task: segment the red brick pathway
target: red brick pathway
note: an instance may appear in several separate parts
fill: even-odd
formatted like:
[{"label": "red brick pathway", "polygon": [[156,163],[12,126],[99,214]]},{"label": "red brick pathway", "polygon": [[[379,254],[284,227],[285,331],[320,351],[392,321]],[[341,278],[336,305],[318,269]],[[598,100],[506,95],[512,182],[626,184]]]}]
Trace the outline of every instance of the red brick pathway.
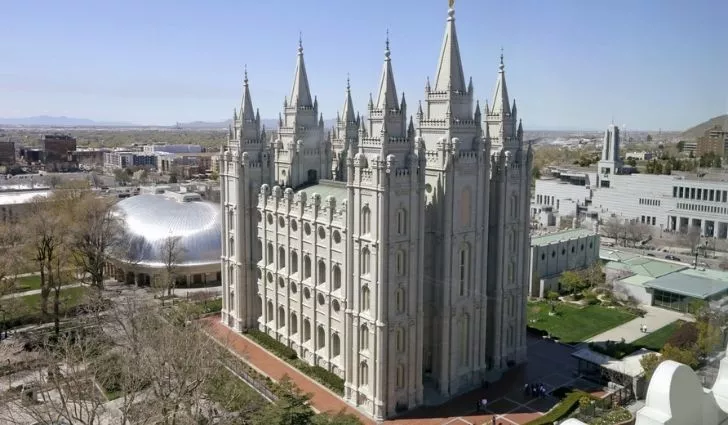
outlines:
[{"label": "red brick pathway", "polygon": [[[487,389],[474,391],[456,398],[441,406],[419,408],[396,419],[385,421],[383,425],[458,425],[462,424],[483,425],[491,425],[493,417],[496,416],[496,424],[509,425],[524,424],[542,415],[558,402],[550,397],[543,399],[523,398],[522,391],[524,382],[544,382],[551,390],[559,384],[548,385],[550,378],[569,381],[573,379],[558,374],[551,365],[547,365],[540,361],[535,361],[526,366],[513,369],[507,372],[500,381],[493,384]],[[246,337],[229,329],[221,323],[217,315],[202,320],[209,325],[208,332],[218,341],[238,354],[241,358],[260,372],[278,382],[286,375],[303,391],[312,395],[311,403],[317,411],[335,413],[343,410],[360,418],[365,425],[373,425],[377,423],[349,405],[340,397],[278,358]],[[476,413],[476,403],[483,398],[487,398],[489,402],[486,413]],[[541,350],[531,350],[537,353]]]}]

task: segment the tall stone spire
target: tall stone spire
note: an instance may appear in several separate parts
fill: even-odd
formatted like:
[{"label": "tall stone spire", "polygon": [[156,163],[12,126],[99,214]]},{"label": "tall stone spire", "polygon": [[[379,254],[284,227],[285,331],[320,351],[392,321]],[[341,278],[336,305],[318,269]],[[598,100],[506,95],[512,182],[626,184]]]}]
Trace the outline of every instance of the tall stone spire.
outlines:
[{"label": "tall stone spire", "polygon": [[294,80],[289,101],[289,106],[300,108],[313,107],[313,104],[308,81],[303,54],[302,40],[299,36],[299,43],[296,68]]},{"label": "tall stone spire", "polygon": [[352,123],[356,122],[356,117],[354,111],[353,103],[351,95],[351,91],[350,80],[347,76],[346,94],[346,98],[341,117],[345,123]]},{"label": "tall stone spire", "polygon": [[501,49],[499,71],[494,94],[492,107],[490,113],[494,115],[509,115],[511,112],[506,82],[504,69],[503,54]]},{"label": "tall stone spire", "polygon": [[448,11],[448,15],[444,37],[437,69],[436,73],[434,90],[439,92],[446,91],[460,92],[462,93],[466,92],[466,84],[463,71],[461,59],[455,26],[454,9],[450,8]]},{"label": "tall stone spire", "polygon": [[252,101],[249,88],[249,83],[247,69],[246,65],[244,72],[244,89],[242,101],[241,100],[240,118],[243,123],[247,122],[251,122],[255,121],[255,111],[252,105]]},{"label": "tall stone spire", "polygon": [[399,105],[391,62],[391,55],[389,43],[389,34],[387,30],[387,35],[385,49],[385,58],[376,102],[375,107],[384,111],[399,110]]}]

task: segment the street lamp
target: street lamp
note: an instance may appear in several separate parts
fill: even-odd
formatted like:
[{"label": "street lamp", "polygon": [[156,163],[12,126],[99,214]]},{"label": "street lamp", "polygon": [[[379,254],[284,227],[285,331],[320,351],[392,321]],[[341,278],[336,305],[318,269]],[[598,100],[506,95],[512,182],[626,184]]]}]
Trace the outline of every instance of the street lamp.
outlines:
[{"label": "street lamp", "polygon": [[[4,339],[7,339],[8,335],[8,332],[6,318],[7,311],[6,313],[5,309],[0,308],[0,312],[2,313],[2,328],[0,331],[0,341]],[[3,338],[3,334],[4,332],[4,336]]]}]

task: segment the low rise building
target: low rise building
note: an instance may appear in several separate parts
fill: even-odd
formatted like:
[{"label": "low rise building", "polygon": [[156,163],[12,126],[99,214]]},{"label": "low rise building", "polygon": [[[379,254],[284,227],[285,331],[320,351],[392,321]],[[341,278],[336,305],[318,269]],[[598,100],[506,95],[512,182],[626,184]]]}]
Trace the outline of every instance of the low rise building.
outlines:
[{"label": "low rise building", "polygon": [[177,154],[190,153],[188,154],[202,153],[203,149],[201,145],[187,144],[154,144],[152,145],[147,145],[143,147],[143,152],[147,154],[164,153]]},{"label": "low rise building", "polygon": [[75,168],[71,153],[75,151],[77,147],[77,143],[75,138],[69,135],[55,134],[51,135],[42,135],[40,142],[40,150],[42,154],[41,162],[45,165],[45,169],[50,171],[53,170],[63,171]]},{"label": "low rise building", "polygon": [[542,298],[546,296],[549,291],[560,291],[559,278],[563,272],[588,268],[599,261],[600,238],[598,234],[585,229],[570,229],[568,230],[537,236],[531,238],[531,278],[529,286],[529,296]]},{"label": "low rise building", "polygon": [[725,159],[728,154],[728,131],[719,126],[717,126],[705,132],[703,136],[699,137],[696,143],[697,149],[697,156],[699,157],[708,154],[715,154]]}]

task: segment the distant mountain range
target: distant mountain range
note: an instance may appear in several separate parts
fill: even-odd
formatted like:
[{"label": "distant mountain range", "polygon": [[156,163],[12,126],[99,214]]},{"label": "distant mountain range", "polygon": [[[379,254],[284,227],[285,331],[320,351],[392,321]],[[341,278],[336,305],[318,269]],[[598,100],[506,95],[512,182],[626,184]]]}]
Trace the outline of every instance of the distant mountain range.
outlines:
[{"label": "distant mountain range", "polygon": [[35,117],[12,118],[0,118],[0,125],[5,125],[29,127],[37,127],[41,126],[50,127],[83,127],[106,126],[129,126],[134,124],[126,122],[103,122],[82,118],[77,118],[61,116],[33,116]]},{"label": "distant mountain range", "polygon": [[728,114],[724,114],[710,119],[691,128],[682,133],[681,138],[692,140],[704,135],[706,131],[713,128],[717,126],[723,128],[724,130],[728,130]]}]

